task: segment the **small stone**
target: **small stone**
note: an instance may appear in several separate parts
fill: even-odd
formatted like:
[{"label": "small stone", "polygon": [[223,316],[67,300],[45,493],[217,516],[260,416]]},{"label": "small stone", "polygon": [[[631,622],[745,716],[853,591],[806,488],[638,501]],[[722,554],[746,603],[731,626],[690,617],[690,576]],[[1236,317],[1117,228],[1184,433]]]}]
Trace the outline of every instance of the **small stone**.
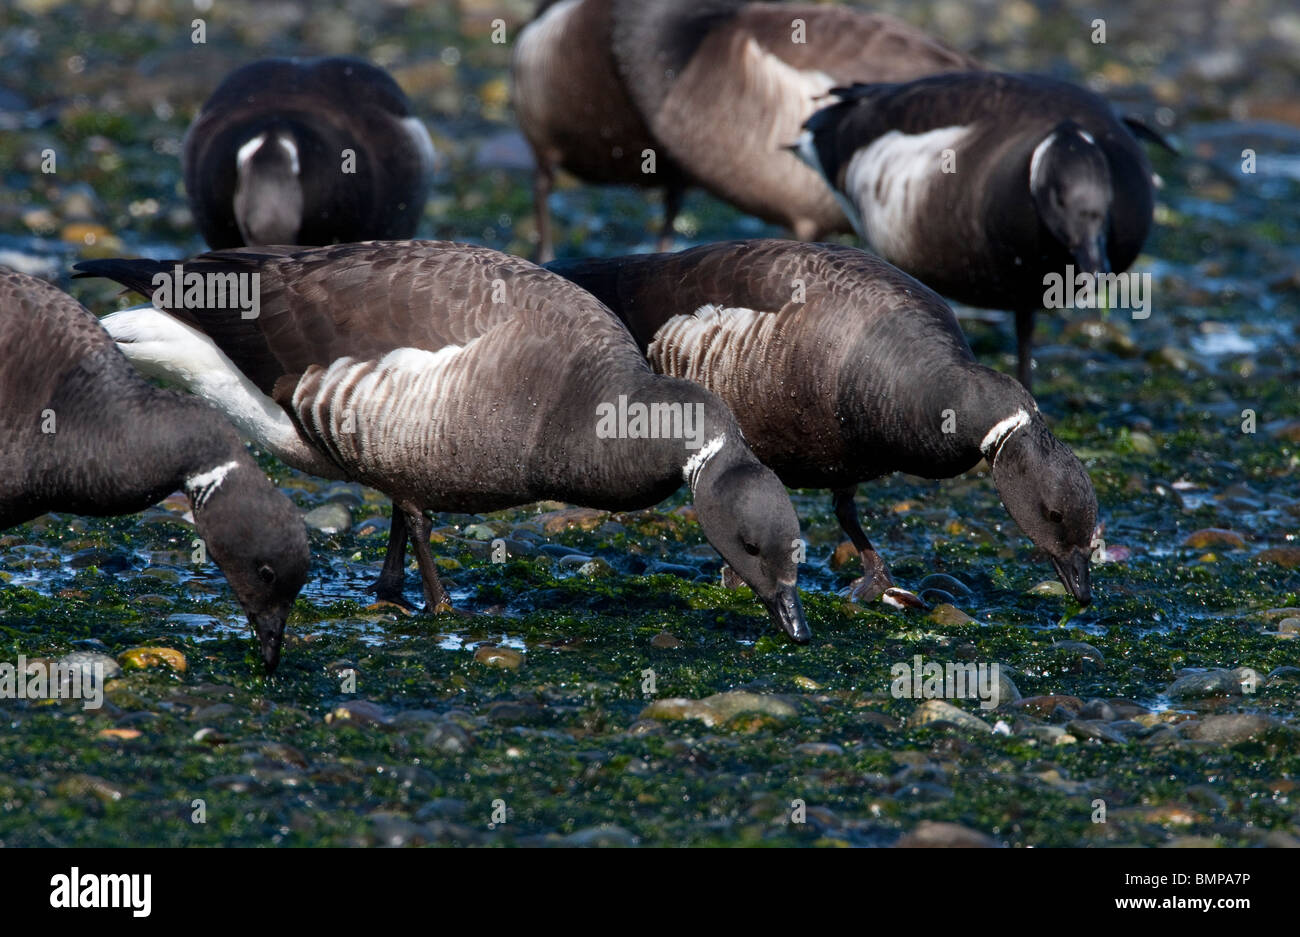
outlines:
[{"label": "small stone", "polygon": [[832,743],[810,742],[797,745],[793,749],[795,753],[811,756],[821,756],[842,755],[844,752],[842,746]]},{"label": "small stone", "polygon": [[524,663],[525,655],[512,648],[487,645],[481,645],[474,651],[474,660],[487,666],[513,670],[519,668]]},{"label": "small stone", "polygon": [[[94,651],[85,650],[71,652],[60,659],[57,663],[70,670],[80,670],[83,678],[101,679],[106,681],[114,678],[121,674],[122,669],[114,658],[108,655]],[[96,667],[103,668],[96,674]]]},{"label": "small stone", "polygon": [[1079,718],[1085,720],[1098,720],[1109,723],[1119,719],[1119,713],[1105,700],[1095,698],[1089,700],[1079,712]]},{"label": "small stone", "polygon": [[473,744],[470,735],[462,728],[451,721],[444,721],[435,724],[429,728],[424,737],[423,742],[425,746],[449,754],[461,754],[469,751]]},{"label": "small stone", "polygon": [[1077,697],[1066,695],[1043,695],[1020,699],[1006,704],[1009,708],[1019,709],[1031,714],[1043,717],[1048,717],[1059,708],[1063,708],[1073,716],[1081,711],[1083,707],[1083,701]]},{"label": "small stone", "polygon": [[1285,633],[1296,634],[1300,633],[1300,618],[1294,617],[1290,617],[1284,619],[1277,624],[1276,630],[1280,633]]},{"label": "small stone", "polygon": [[1124,744],[1127,740],[1125,736],[1101,721],[1088,719],[1074,719],[1067,724],[1066,729],[1069,733],[1080,739],[1093,739],[1118,744]]},{"label": "small stone", "polygon": [[374,702],[363,700],[356,700],[340,704],[325,717],[326,723],[371,727],[385,727],[392,721],[383,708]]},{"label": "small stone", "polygon": [[1100,666],[1105,667],[1105,657],[1099,650],[1084,642],[1067,640],[1053,642],[1052,649],[1056,652],[1073,656],[1085,661],[1091,661]]},{"label": "small stone", "polygon": [[810,678],[802,675],[798,675],[793,678],[793,683],[802,689],[809,691],[816,691],[822,689],[822,685]]},{"label": "small stone", "polygon": [[1264,550],[1255,556],[1255,561],[1259,563],[1269,563],[1281,566],[1287,569],[1294,569],[1300,566],[1300,547],[1275,547]]},{"label": "small stone", "polygon": [[1257,738],[1283,725],[1276,719],[1265,715],[1250,713],[1231,713],[1205,716],[1193,724],[1189,724],[1182,733],[1185,738],[1231,745]]},{"label": "small stone", "polygon": [[662,631],[651,639],[652,646],[662,649],[673,649],[683,646],[683,642],[672,634],[666,631]]},{"label": "small stone", "polygon": [[143,733],[139,730],[130,728],[110,728],[101,730],[97,733],[97,737],[105,739],[127,741],[136,739],[141,737]]},{"label": "small stone", "polygon": [[624,848],[637,846],[640,840],[631,833],[618,825],[602,825],[577,831],[562,839],[562,845],[569,847],[588,848]]},{"label": "small stone", "polygon": [[495,702],[490,707],[488,717],[491,722],[503,725],[535,725],[546,721],[546,711],[542,706],[534,702],[525,702],[504,700]]},{"label": "small stone", "polygon": [[87,774],[75,774],[64,779],[55,786],[55,792],[64,798],[83,798],[90,795],[105,803],[120,801],[124,793],[119,787],[100,777]]},{"label": "small stone", "polygon": [[974,620],[963,611],[948,603],[943,603],[936,606],[927,616],[930,621],[942,626],[957,626],[967,624]]},{"label": "small stone", "polygon": [[983,732],[992,732],[992,728],[989,724],[945,701],[936,699],[931,699],[923,702],[909,717],[907,722],[910,727],[916,728],[946,724],[960,728]]},{"label": "small stone", "polygon": [[1032,594],[1050,596],[1067,596],[1067,591],[1064,585],[1060,582],[1056,580],[1046,580],[1040,582],[1034,586],[1027,590],[1027,594]]},{"label": "small stone", "polygon": [[554,535],[573,529],[584,531],[592,531],[599,527],[609,516],[607,512],[585,508],[576,508],[551,512],[541,515],[537,518],[542,524],[542,528],[545,534]]},{"label": "small stone", "polygon": [[308,528],[328,534],[342,533],[352,529],[352,516],[347,506],[338,502],[331,501],[317,507],[308,512],[303,519]]},{"label": "small stone", "polygon": [[895,842],[895,848],[996,848],[998,843],[985,834],[967,827],[954,823],[923,820],[910,832]]},{"label": "small stone", "polygon": [[972,595],[971,589],[965,583],[950,575],[941,573],[935,573],[925,577],[918,585],[918,589],[936,589],[944,591],[952,595],[968,596]]},{"label": "small stone", "polygon": [[851,541],[842,541],[835,549],[830,559],[829,564],[832,569],[837,571],[845,567],[854,560],[859,558],[858,552]]},{"label": "small stone", "polygon": [[1182,546],[1194,549],[1203,549],[1214,547],[1232,549],[1242,549],[1246,548],[1246,542],[1242,535],[1232,530],[1219,528],[1205,528],[1189,534],[1184,540]]},{"label": "small stone", "polygon": [[1175,699],[1191,699],[1215,696],[1226,696],[1241,695],[1242,691],[1241,681],[1232,671],[1220,669],[1203,672],[1187,673],[1177,678],[1166,690],[1166,694]]},{"label": "small stone", "polygon": [[146,646],[129,649],[121,654],[118,659],[124,669],[144,669],[165,667],[181,673],[187,671],[187,660],[181,652],[171,648]]}]

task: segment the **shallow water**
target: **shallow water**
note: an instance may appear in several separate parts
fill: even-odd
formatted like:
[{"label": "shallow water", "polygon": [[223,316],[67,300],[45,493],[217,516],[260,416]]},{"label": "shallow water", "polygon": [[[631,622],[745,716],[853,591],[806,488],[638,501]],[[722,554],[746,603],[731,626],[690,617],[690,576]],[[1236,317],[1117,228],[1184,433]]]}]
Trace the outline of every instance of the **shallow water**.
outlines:
[{"label": "shallow water", "polygon": [[[1173,135],[1183,155],[1150,152],[1161,179],[1155,231],[1134,269],[1152,272],[1156,292],[1150,319],[1082,311],[1042,318],[1037,384],[1041,407],[1093,475],[1112,561],[1094,568],[1096,602],[1084,611],[1030,589],[1054,575],[1015,528],[982,474],[941,482],[894,476],[859,489],[865,525],[905,586],[947,572],[971,590],[954,599],[969,622],[850,604],[841,594],[858,572],[828,563],[841,538],[826,492],[793,492],[810,553],[800,578],[814,643],[796,648],[774,632],[747,592],[729,593],[681,493],[653,511],[595,519],[593,529],[545,530],[553,503],[481,517],[442,516],[435,551],[462,616],[423,616],[371,605],[364,589],[381,567],[389,505],[375,493],[307,478],[263,457],[262,464],[304,510],[335,499],[351,508],[351,532],[313,535],[313,578],[298,600],[280,673],[264,680],[239,610],[216,567],[191,564],[182,504],[111,521],[52,517],[0,534],[0,661],[161,645],[185,654],[187,670],[129,670],[109,684],[105,710],[85,715],[76,704],[0,700],[0,844],[567,843],[602,825],[613,843],[890,845],[925,820],[953,821],[1009,845],[1297,844],[1298,740],[1296,633],[1279,628],[1300,601],[1300,416],[1297,315],[1300,292],[1300,112],[1295,109],[1299,22],[1287,3],[1063,3],[1040,9],[1016,0],[973,7],[945,2],[880,4],[1007,68],[1052,71],[1094,85]],[[225,71],[254,56],[308,50],[365,54],[394,70],[445,158],[420,232],[528,254],[533,231],[525,154],[504,101],[508,48],[490,43],[487,24],[499,14],[515,29],[528,4],[488,0],[415,9],[381,3],[338,13],[277,4],[275,27],[251,2],[214,5],[205,48],[188,42],[190,12],[117,2],[93,14],[58,0],[21,0],[0,10],[0,262],[56,278],[98,313],[118,307],[114,286],[63,278],[80,256],[182,256],[200,248],[179,185],[178,145],[190,115]],[[920,702],[891,694],[891,668],[920,654],[930,661],[998,662],[1022,695],[1133,701],[1148,712],[1110,721],[1123,740],[1090,738],[1071,712],[953,703],[1012,735],[915,725]],[[652,246],[660,209],[652,196],[564,184],[552,203],[562,253],[620,253]],[[694,192],[677,224],[680,245],[780,232]],[[994,311],[958,309],[978,357],[1011,371],[1010,322]],[[1185,670],[1241,667],[1261,674],[1253,692],[1191,698],[1169,690]],[[744,691],[752,708],[669,720],[653,701]],[[495,566],[469,524],[530,544],[528,553]],[[519,669],[493,668],[474,657],[484,644],[522,652]],[[1277,720],[1233,735],[1210,716],[1253,712]],[[1106,47],[1088,44],[1088,24],[1100,7],[1110,26]],[[1191,547],[1190,533],[1224,527],[1239,537]],[[36,154],[49,145],[59,153],[58,173],[42,175]],[[208,822],[191,823],[192,799],[207,801]],[[1256,150],[1256,173],[1240,173],[1242,149]],[[1095,798],[1108,802],[1107,823],[1091,822]],[[496,798],[508,803],[506,824],[490,821]],[[807,823],[790,823],[794,801],[807,805]],[[342,717],[360,699],[381,707]]]}]

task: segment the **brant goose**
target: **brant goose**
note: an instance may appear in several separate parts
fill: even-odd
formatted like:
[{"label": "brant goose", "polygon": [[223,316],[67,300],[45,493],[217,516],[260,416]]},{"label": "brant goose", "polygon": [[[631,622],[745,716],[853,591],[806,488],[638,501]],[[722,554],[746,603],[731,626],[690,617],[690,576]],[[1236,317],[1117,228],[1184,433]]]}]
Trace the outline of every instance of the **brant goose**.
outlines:
[{"label": "brant goose", "polygon": [[[747,212],[787,227],[804,240],[850,229],[839,204],[821,180],[785,148],[832,87],[855,82],[907,81],[921,76],[980,67],[979,63],[896,19],[843,7],[723,0],[564,0],[542,3],[538,17],[520,34],[513,65],[515,109],[538,160],[536,195],[542,257],[551,256],[545,202],[553,170],[558,165],[589,181],[633,183],[666,187],[665,244],[685,183],[696,184]],[[641,169],[646,148],[655,151],[656,173],[650,176]]]},{"label": "brant goose", "polygon": [[903,84],[881,84],[835,89],[841,101],[812,115],[794,149],[834,186],[860,237],[870,248],[944,295],[971,305],[1015,310],[1020,381],[1030,388],[1033,324],[1046,293],[1045,276],[1123,272],[1138,255],[1153,221],[1153,172],[1132,131],[1155,140],[1158,136],[1132,118],[1118,119],[1104,99],[1075,85],[1049,78],[984,72],[934,76]]},{"label": "brant goose", "polygon": [[[105,326],[127,356],[146,373],[166,376],[214,402],[245,432],[289,464],[311,473],[352,478],[390,495],[396,507],[388,554],[376,589],[383,598],[400,601],[406,539],[414,546],[429,609],[448,603],[430,551],[428,511],[482,512],[550,498],[615,511],[655,505],[687,482],[706,537],[790,636],[801,643],[810,637],[797,594],[798,520],[781,481],[749,450],[730,411],[718,397],[694,383],[654,374],[621,323],[588,293],[529,262],[477,246],[419,241],[216,252],[185,261],[186,274],[259,273],[262,303],[256,319],[213,308],[135,309],[107,316]],[[142,293],[173,265],[148,259],[81,262],[78,270],[111,278]]]},{"label": "brant goose", "polygon": [[0,267],[0,436],[0,530],[53,511],[98,516],[137,513],[179,488],[189,496],[198,533],[233,589],[256,632],[267,673],[274,672],[279,660],[286,617],[306,578],[310,559],[305,528],[295,508],[264,476],[227,421],[211,407],[193,397],[152,387],[130,366],[90,312],[71,297],[43,281]]},{"label": "brant goose", "polygon": [[1091,601],[1089,562],[1097,509],[1096,495],[1080,460],[1050,432],[1028,391],[1010,377],[977,364],[949,306],[932,291],[882,260],[853,248],[777,240],[754,240],[713,244],[677,253],[554,263],[549,268],[591,291],[623,319],[656,371],[698,381],[729,403],[753,452],[791,487],[830,487],[837,518],[859,552],[866,575],[853,588],[861,598],[890,597],[891,578],[860,525],[853,498],[857,483],[898,471],[928,478],[956,477],[986,459],[1004,505],[1025,534],[1049,555],[1064,585],[1082,605]]},{"label": "brant goose", "polygon": [[196,223],[208,246],[217,249],[263,244],[321,244],[414,236],[427,194],[435,153],[425,126],[411,114],[405,94],[385,71],[354,57],[314,60],[268,59],[251,63],[230,74],[210,97],[185,136],[183,155],[184,181]]},{"label": "brant goose", "polygon": [[[550,260],[555,255],[548,202],[557,168],[561,167],[586,181],[599,184],[627,184],[663,188],[665,212],[659,238],[660,249],[670,247],[673,221],[679,209],[686,180],[680,168],[656,143],[626,92],[613,57],[611,34],[612,0],[541,0],[534,19],[517,36],[511,66],[512,101],[520,127],[533,152],[535,161],[533,189],[539,261]],[[647,149],[655,152],[654,173],[643,172]]]}]

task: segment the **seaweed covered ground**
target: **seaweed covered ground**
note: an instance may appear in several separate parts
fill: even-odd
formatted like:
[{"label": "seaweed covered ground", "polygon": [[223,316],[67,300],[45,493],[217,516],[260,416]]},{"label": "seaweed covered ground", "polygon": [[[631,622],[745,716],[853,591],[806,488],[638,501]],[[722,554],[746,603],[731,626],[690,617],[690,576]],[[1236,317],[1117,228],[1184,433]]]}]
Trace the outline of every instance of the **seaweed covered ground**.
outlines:
[{"label": "seaweed covered ground", "polygon": [[[984,468],[947,482],[893,476],[859,490],[865,524],[904,586],[933,590],[934,613],[856,605],[840,594],[856,575],[824,491],[793,492],[809,548],[801,583],[814,642],[798,648],[776,633],[747,590],[728,591],[683,492],[654,510],[616,516],[549,502],[484,516],[439,515],[434,545],[460,613],[414,616],[366,598],[385,548],[391,506],[372,490],[305,477],[264,456],[261,464],[306,513],[312,528],[313,579],[297,602],[280,671],[267,680],[235,599],[212,564],[193,561],[193,522],[179,494],[139,516],[102,520],[53,515],[0,534],[0,659],[101,661],[114,673],[97,711],[73,701],[0,700],[0,845],[522,844],[859,845],[982,843],[1015,846],[1300,845],[1300,395],[1300,216],[1299,16],[1291,4],[942,2],[881,4],[1004,68],[1051,71],[1095,87],[1174,135],[1182,155],[1151,154],[1162,180],[1155,231],[1135,268],[1153,274],[1151,316],[1076,310],[1043,321],[1037,385],[1041,409],[1090,470],[1105,525],[1090,608],[1076,609],[1003,510]],[[510,122],[505,75],[510,45],[491,42],[496,17],[515,35],[528,4],[488,0],[432,4],[155,3],[18,0],[0,9],[0,262],[52,277],[101,314],[119,304],[111,286],[65,279],[74,259],[119,254],[182,256],[200,249],[179,184],[178,143],[198,104],[226,71],[261,54],[362,54],[393,70],[430,126],[443,163],[420,233],[528,253],[533,242],[527,151]],[[650,246],[659,206],[637,191],[567,185],[553,199],[563,254],[620,253]],[[898,666],[929,662],[1000,665],[996,709],[972,699],[919,700],[900,690]],[[681,244],[777,232],[695,192],[677,225]],[[1011,370],[1009,322],[993,312],[959,309],[980,360]],[[1107,43],[1089,42],[1095,17],[1107,20]],[[191,42],[193,18],[205,17],[207,43]],[[491,562],[494,540],[505,541],[507,562]],[[42,173],[44,150],[57,153],[57,171]]]}]

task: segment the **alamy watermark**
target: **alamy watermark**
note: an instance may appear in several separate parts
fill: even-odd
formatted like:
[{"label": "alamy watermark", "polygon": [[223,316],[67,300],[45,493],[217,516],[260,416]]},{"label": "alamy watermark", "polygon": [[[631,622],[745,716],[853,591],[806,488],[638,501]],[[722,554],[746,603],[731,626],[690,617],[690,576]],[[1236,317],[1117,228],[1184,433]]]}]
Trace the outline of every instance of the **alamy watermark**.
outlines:
[{"label": "alamy watermark", "polygon": [[683,439],[687,449],[698,449],[704,444],[704,407],[702,403],[686,404],[675,402],[629,403],[626,395],[619,395],[616,403],[607,401],[599,403],[596,408],[596,436],[601,439]]},{"label": "alamy watermark", "polygon": [[153,276],[151,302],[156,309],[239,309],[243,319],[257,319],[260,313],[260,272],[251,272],[185,271],[183,265],[177,263],[170,272],[160,271]]},{"label": "alamy watermark", "polygon": [[1150,272],[1098,273],[1081,270],[1077,272],[1073,265],[1067,265],[1063,274],[1055,272],[1046,274],[1043,279],[1044,286],[1043,305],[1044,309],[1090,309],[1098,307],[1100,298],[1104,295],[1109,308],[1129,309],[1134,320],[1149,318],[1152,292],[1152,277]]},{"label": "alamy watermark", "polygon": [[29,663],[24,655],[19,655],[17,664],[0,661],[0,699],[46,700],[51,699],[82,699],[84,710],[99,709],[103,706],[104,679],[104,665],[98,662],[88,665],[74,663],[34,661]]},{"label": "alamy watermark", "polygon": [[987,710],[996,709],[1000,703],[1000,667],[999,663],[949,662],[925,661],[924,656],[917,654],[911,663],[901,662],[893,664],[890,669],[891,682],[890,691],[894,698],[913,699],[979,699],[981,708]]}]

